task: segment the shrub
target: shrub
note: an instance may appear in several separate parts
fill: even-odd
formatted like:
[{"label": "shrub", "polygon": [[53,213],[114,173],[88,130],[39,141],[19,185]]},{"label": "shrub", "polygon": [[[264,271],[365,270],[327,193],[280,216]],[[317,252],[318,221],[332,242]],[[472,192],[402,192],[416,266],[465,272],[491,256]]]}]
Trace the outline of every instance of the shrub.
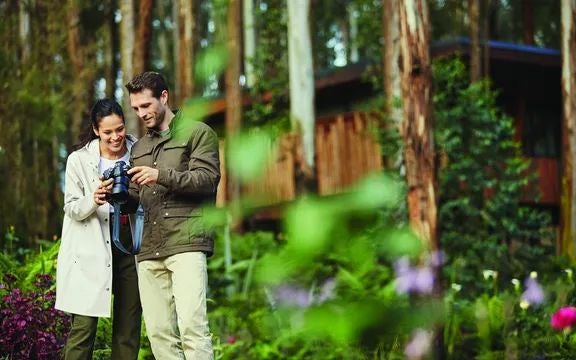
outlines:
[{"label": "shrub", "polygon": [[63,348],[70,324],[69,317],[62,312],[54,309],[55,291],[51,289],[53,284],[53,278],[49,275],[37,275],[34,290],[24,291],[15,287],[16,277],[8,273],[4,275],[3,281],[0,285],[0,292],[2,299],[0,306],[0,356],[12,359],[54,359],[59,358],[59,352]]}]

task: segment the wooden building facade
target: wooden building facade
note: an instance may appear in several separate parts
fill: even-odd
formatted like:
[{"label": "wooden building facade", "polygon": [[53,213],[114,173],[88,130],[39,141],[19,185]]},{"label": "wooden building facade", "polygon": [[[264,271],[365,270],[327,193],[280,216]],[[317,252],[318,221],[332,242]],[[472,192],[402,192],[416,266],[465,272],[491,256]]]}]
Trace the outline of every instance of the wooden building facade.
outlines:
[{"label": "wooden building facade", "polygon": [[[489,41],[489,73],[495,88],[500,92],[498,99],[500,106],[515,120],[517,140],[521,142],[524,155],[532,162],[532,169],[537,175],[537,197],[525,197],[525,202],[551,210],[552,218],[557,221],[560,198],[561,104],[561,59],[559,50]],[[317,193],[321,195],[331,195],[344,190],[371,172],[383,170],[383,160],[374,129],[379,124],[374,115],[354,110],[356,104],[376,96],[370,83],[363,76],[366,66],[362,64],[354,64],[323,75],[316,80],[316,107],[318,116],[315,131]],[[257,199],[264,206],[286,203],[296,198],[295,169],[295,160],[289,136],[270,144],[270,151],[274,154],[272,162],[261,180],[242,189],[243,194]],[[431,49],[432,57],[460,55],[466,61],[469,48],[469,40],[463,38],[436,44]],[[226,109],[222,100],[214,102],[214,114],[210,121],[223,121],[222,112]],[[225,175],[219,189],[218,204],[226,202]]]}]

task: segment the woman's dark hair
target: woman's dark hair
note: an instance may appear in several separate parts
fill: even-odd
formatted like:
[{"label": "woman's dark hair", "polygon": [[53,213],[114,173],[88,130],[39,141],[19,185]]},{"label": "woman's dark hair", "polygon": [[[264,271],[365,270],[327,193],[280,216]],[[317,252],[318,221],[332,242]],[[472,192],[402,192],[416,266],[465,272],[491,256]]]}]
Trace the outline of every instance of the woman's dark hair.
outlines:
[{"label": "woman's dark hair", "polygon": [[124,117],[122,107],[113,99],[106,98],[97,101],[91,109],[90,120],[83,129],[79,137],[79,143],[73,146],[73,150],[77,150],[83,147],[97,137],[93,130],[93,127],[97,129],[102,118],[114,114],[119,116],[124,123]]}]

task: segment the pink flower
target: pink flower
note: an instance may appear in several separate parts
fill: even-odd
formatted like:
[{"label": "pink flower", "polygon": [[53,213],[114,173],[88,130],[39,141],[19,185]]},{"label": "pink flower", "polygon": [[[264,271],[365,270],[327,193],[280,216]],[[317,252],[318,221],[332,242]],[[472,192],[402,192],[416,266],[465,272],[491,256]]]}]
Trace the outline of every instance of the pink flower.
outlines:
[{"label": "pink flower", "polygon": [[571,327],[576,323],[576,307],[570,306],[560,308],[557,312],[553,314],[551,318],[550,323],[553,328],[557,330],[561,330],[566,328]]}]

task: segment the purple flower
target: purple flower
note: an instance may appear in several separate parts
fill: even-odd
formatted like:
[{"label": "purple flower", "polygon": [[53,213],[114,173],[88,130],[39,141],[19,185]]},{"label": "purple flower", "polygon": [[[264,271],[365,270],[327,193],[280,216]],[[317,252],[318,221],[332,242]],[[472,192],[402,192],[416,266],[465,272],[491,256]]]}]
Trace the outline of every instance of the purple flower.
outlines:
[{"label": "purple flower", "polygon": [[432,337],[430,332],[426,330],[422,329],[417,329],[412,335],[411,339],[407,345],[406,345],[404,353],[408,359],[418,359],[425,355],[430,349]]},{"label": "purple flower", "polygon": [[427,266],[421,267],[411,267],[408,257],[402,257],[395,262],[394,266],[397,278],[396,279],[396,291],[401,294],[413,293],[428,294],[433,291],[435,278],[434,277],[434,273],[431,267]]},{"label": "purple flower", "polygon": [[278,302],[280,304],[286,306],[292,306],[300,308],[305,308],[310,306],[313,304],[320,304],[334,298],[335,296],[334,290],[336,286],[336,281],[334,278],[330,278],[321,285],[317,294],[315,294],[311,291],[295,285],[285,284],[278,287],[274,290],[274,297]]},{"label": "purple flower", "polygon": [[316,299],[317,303],[322,303],[329,300],[334,298],[335,296],[334,290],[336,286],[336,281],[334,278],[330,278],[321,286],[320,291]]},{"label": "purple flower", "polygon": [[430,266],[435,267],[439,267],[444,264],[446,260],[446,256],[445,253],[440,250],[438,251],[433,251],[427,261]]},{"label": "purple flower", "polygon": [[281,305],[288,306],[293,306],[297,307],[302,308],[308,307],[311,303],[311,298],[310,294],[306,290],[296,286],[290,285],[281,285],[275,289],[274,293],[277,300]]},{"label": "purple flower", "polygon": [[544,292],[541,285],[537,282],[536,277],[531,276],[526,279],[525,284],[526,289],[521,296],[521,301],[522,301],[530,305],[537,305],[543,302],[545,297]]}]

